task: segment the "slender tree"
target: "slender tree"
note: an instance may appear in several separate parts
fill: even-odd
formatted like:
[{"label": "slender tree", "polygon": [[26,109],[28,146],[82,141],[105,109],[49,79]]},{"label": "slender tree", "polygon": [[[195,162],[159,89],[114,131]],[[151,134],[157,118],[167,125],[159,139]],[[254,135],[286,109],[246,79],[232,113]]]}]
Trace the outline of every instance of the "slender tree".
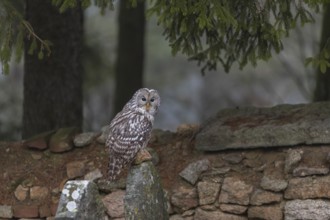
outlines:
[{"label": "slender tree", "polygon": [[[321,72],[320,68],[317,69],[316,78],[316,86],[314,94],[314,101],[329,101],[330,99],[330,68],[326,68],[326,72]],[[322,28],[320,46],[321,52],[326,45],[329,41],[328,45],[330,46],[330,31],[329,27],[330,17],[330,4],[325,4],[324,7],[324,11]]]},{"label": "slender tree", "polygon": [[26,138],[37,133],[62,127],[75,126],[81,128],[82,124],[82,82],[81,53],[83,34],[83,13],[79,4],[74,8],[69,9],[62,13],[59,12],[58,8],[52,5],[50,0],[26,0],[26,6],[25,13],[26,19],[31,25],[40,38],[47,39],[52,42],[51,56],[44,56],[43,59],[39,59],[36,53],[32,54],[28,52],[31,48],[27,41],[24,54],[24,92],[23,115],[23,122],[22,137]]},{"label": "slender tree", "polygon": [[144,49],[145,23],[145,5],[144,1],[138,0],[136,5],[134,8],[129,4],[130,0],[120,0],[119,19],[118,17],[119,25],[118,44],[115,79],[115,90],[114,111],[115,113],[121,110],[123,106],[137,89],[141,88],[143,84]]}]

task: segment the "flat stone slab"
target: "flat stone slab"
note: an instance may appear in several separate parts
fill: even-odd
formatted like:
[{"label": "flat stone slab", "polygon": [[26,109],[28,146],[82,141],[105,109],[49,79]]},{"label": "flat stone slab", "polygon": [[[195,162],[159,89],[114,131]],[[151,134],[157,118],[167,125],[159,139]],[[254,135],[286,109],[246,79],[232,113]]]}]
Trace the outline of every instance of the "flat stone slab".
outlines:
[{"label": "flat stone slab", "polygon": [[327,200],[312,200],[308,199],[306,200],[295,200],[287,201],[285,205],[285,212],[284,210],[285,218],[287,220],[293,220],[300,219],[304,220],[311,219],[326,220],[330,219],[330,202]]},{"label": "flat stone slab", "polygon": [[315,178],[311,177],[299,178],[294,178],[290,179],[288,186],[285,191],[284,196],[285,198],[289,200],[294,199],[302,199],[300,200],[309,199],[320,199],[318,198],[330,199],[330,176],[325,176],[323,177],[319,177],[316,182]]},{"label": "flat stone slab", "polygon": [[319,103],[291,105],[280,105],[270,108],[265,108],[247,107],[232,109],[225,109],[220,111],[216,116],[211,118],[205,122],[197,136],[195,145],[196,149],[206,151],[219,151],[229,149],[239,149],[250,148],[269,147],[292,146],[302,144],[326,144],[330,143],[330,102],[317,102]]}]

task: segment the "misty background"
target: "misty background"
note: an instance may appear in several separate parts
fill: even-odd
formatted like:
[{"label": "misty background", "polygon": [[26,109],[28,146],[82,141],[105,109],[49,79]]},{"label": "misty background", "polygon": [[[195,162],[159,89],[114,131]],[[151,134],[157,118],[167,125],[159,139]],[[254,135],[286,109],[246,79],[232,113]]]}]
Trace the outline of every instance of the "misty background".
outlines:
[{"label": "misty background", "polygon": [[[204,76],[195,62],[189,61],[183,55],[172,56],[168,43],[162,35],[162,28],[157,26],[156,20],[153,16],[147,20],[145,45],[146,45],[144,82],[146,87],[157,89],[160,93],[162,101],[160,110],[155,121],[155,127],[167,130],[175,130],[178,125],[184,123],[200,123],[223,108],[242,106],[268,107],[284,103],[293,104],[311,102],[312,96],[315,86],[315,69],[304,66],[304,58],[315,55],[319,49],[319,43],[321,23],[321,15],[315,15],[316,22],[294,29],[289,38],[283,39],[284,49],[281,53],[273,55],[272,59],[267,62],[259,61],[257,67],[248,66],[241,70],[235,65],[228,74],[219,66],[217,71],[208,72]],[[117,10],[111,11],[106,11],[105,15],[100,14],[99,8],[89,7],[85,12],[85,43],[83,64],[85,69],[84,96],[84,131],[98,131],[110,122],[113,114],[114,78],[114,68],[116,56],[117,34]],[[10,75],[0,75],[0,140],[20,140],[21,131],[23,94],[23,65],[12,62]]]}]

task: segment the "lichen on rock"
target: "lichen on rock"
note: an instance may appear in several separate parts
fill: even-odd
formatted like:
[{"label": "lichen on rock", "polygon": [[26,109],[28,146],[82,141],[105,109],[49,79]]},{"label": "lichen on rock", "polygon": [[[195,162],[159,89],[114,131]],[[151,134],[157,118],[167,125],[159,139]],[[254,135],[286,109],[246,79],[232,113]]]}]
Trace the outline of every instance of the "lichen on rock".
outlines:
[{"label": "lichen on rock", "polygon": [[100,219],[104,219],[105,215],[105,209],[101,200],[99,196],[98,190],[96,184],[91,181],[68,181],[63,189],[58,207],[55,218],[57,220],[64,220],[75,219],[73,220],[86,219],[94,220]]},{"label": "lichen on rock", "polygon": [[167,211],[167,202],[165,198],[163,189],[161,185],[161,181],[159,176],[152,162],[148,161],[141,164],[131,167],[127,178],[126,189],[126,194],[124,198],[125,212],[125,219],[130,220],[136,220],[140,219],[147,220],[168,220],[169,218]]}]

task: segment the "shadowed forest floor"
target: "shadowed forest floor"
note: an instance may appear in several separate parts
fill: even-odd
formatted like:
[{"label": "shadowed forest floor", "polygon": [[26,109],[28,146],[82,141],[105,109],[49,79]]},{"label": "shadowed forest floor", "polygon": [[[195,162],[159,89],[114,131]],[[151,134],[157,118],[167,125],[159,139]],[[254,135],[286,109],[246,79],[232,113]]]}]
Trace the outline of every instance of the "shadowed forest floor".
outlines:
[{"label": "shadowed forest floor", "polygon": [[[73,150],[63,153],[53,153],[48,150],[42,151],[28,149],[22,146],[22,142],[0,142],[0,172],[1,176],[0,181],[0,205],[30,204],[38,201],[25,200],[21,202],[16,199],[14,195],[15,188],[20,185],[31,187],[34,186],[46,186],[51,191],[57,188],[61,189],[68,179],[66,172],[66,164],[75,161],[84,161],[88,164],[92,164],[93,167],[100,169],[103,175],[102,179],[107,177],[108,155],[104,146],[95,142],[89,146],[82,148],[74,148]],[[158,141],[154,144],[149,144],[149,147],[153,148],[157,153],[159,157],[159,162],[156,166],[162,179],[163,187],[170,190],[175,184],[179,178],[178,173],[191,162],[196,160],[203,155],[193,149],[193,142],[190,137],[169,133],[170,135],[162,141]],[[126,169],[120,176],[123,177],[128,174]],[[51,202],[51,197],[49,196],[45,202]]]}]

